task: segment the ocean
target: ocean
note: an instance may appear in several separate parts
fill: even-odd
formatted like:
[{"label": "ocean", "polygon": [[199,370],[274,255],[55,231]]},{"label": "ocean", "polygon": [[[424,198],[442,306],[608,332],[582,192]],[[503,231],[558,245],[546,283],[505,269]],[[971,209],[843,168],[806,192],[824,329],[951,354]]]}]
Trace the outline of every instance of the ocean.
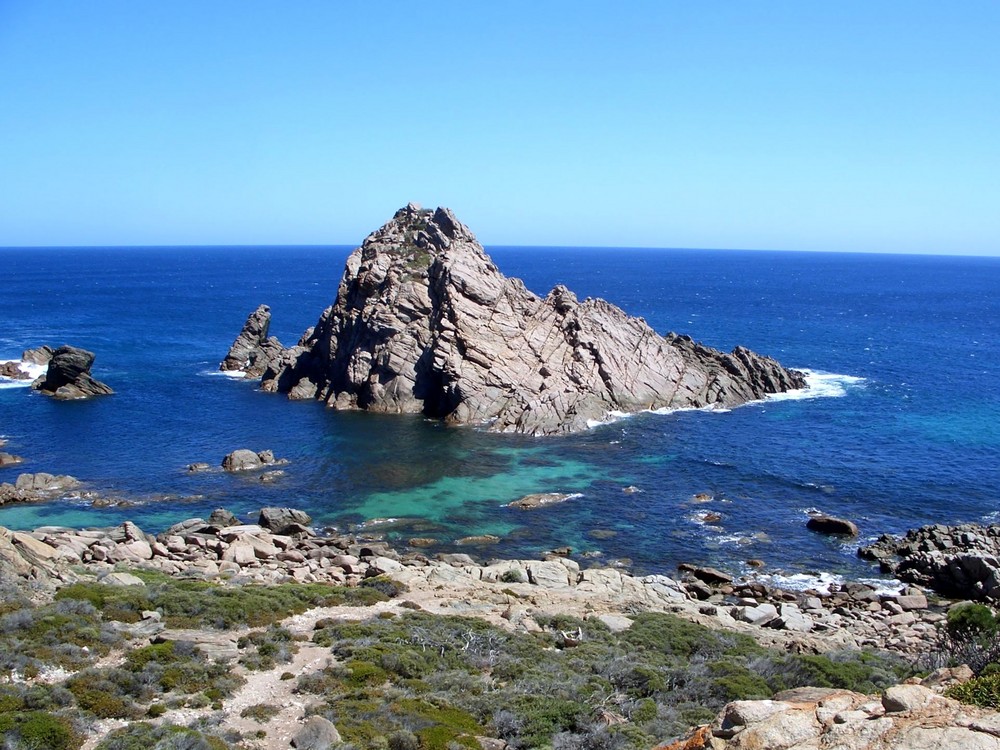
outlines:
[{"label": "ocean", "polygon": [[[57,402],[10,382],[0,383],[0,433],[25,464],[0,470],[0,481],[13,481],[21,471],[75,475],[96,493],[122,503],[98,509],[82,498],[0,508],[0,525],[30,529],[41,525],[110,526],[131,519],[150,532],[223,506],[252,521],[262,505],[291,506],[307,510],[318,524],[346,530],[366,522],[402,546],[413,537],[437,540],[425,553],[461,550],[483,557],[533,557],[566,545],[583,564],[618,562],[640,573],[674,571],[679,562],[707,564],[796,586],[842,576],[867,579],[879,573],[855,554],[859,542],[924,524],[998,520],[1000,494],[1000,258],[665,249],[487,247],[500,269],[542,295],[561,282],[582,297],[604,297],[662,332],[677,331],[725,351],[740,343],[810,373],[811,390],[726,411],[639,414],[568,437],[529,438],[447,427],[418,417],[344,413],[259,392],[254,383],[220,376],[216,368],[251,310],[262,302],[272,306],[272,333],[290,346],[333,300],[349,247],[0,248],[0,360],[15,359],[29,346],[73,344],[96,352],[94,376],[116,390],[115,395],[83,402]],[[187,472],[189,463],[218,463],[236,448],[269,449],[290,462],[279,480],[265,485],[253,476]],[[805,529],[812,510],[855,520],[862,532],[856,541],[821,536]],[[563,504],[527,511],[504,506],[534,491],[574,493]],[[461,537],[488,534],[501,538],[489,546],[455,546]]]}]

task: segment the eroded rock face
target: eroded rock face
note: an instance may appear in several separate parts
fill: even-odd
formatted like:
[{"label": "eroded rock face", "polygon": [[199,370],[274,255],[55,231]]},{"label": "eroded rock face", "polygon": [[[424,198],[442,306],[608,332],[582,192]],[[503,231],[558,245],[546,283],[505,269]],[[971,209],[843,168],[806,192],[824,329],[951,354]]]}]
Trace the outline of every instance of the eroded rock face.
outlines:
[{"label": "eroded rock face", "polygon": [[740,346],[728,355],[677,335],[660,336],[645,323],[600,298],[580,301],[561,285],[542,298],[528,291],[520,280],[504,277],[469,230],[448,209],[424,210],[410,203],[350,255],[334,304],[323,313],[311,334],[276,358],[263,374],[262,388],[298,398],[316,398],[337,409],[360,409],[389,413],[420,413],[452,423],[486,425],[494,431],[540,435],[579,431],[615,412],[632,412],[647,409],[738,405],[777,392],[805,387],[802,375]]},{"label": "eroded rock face", "polygon": [[44,394],[58,399],[71,400],[89,398],[94,396],[112,394],[113,390],[109,386],[94,379],[90,373],[95,357],[94,353],[80,348],[66,345],[56,349],[49,360],[46,375],[33,383],[32,387]]}]

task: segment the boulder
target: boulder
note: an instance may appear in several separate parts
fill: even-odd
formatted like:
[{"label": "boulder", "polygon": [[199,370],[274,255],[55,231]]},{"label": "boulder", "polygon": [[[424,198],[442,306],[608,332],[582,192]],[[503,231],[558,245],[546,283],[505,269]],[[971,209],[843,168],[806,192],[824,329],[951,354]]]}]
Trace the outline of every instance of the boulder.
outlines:
[{"label": "boulder", "polygon": [[314,715],[307,718],[302,727],[291,741],[291,745],[298,750],[328,750],[334,746],[341,743],[341,736],[333,723],[323,717]]},{"label": "boulder", "polygon": [[90,373],[95,357],[94,353],[75,347],[66,345],[56,349],[48,363],[46,374],[33,383],[32,387],[44,394],[62,400],[75,400],[89,398],[95,396],[112,394],[113,390],[109,386],[94,379]]},{"label": "boulder", "polygon": [[291,508],[267,507],[261,509],[258,521],[258,525],[276,534],[289,534],[299,533],[302,527],[308,527],[312,522],[312,518],[306,512]]},{"label": "boulder", "polygon": [[811,530],[820,533],[831,535],[857,536],[859,532],[857,525],[848,520],[825,515],[813,515],[807,522],[806,527]]},{"label": "boulder", "polygon": [[240,525],[241,522],[237,516],[228,510],[223,508],[218,508],[213,510],[208,519],[210,525],[222,528]]},{"label": "boulder", "polygon": [[[600,299],[578,300],[569,289],[558,285],[545,298],[534,295],[520,280],[504,277],[471,232],[449,209],[425,210],[410,203],[350,255],[334,301],[300,342],[272,358],[262,377],[262,390],[321,400],[333,408],[393,413],[415,413],[457,424],[477,424],[493,431],[541,435],[581,431],[615,413],[661,408],[732,406],[805,386],[803,375],[739,346],[728,355],[676,334],[659,335],[641,320]],[[231,366],[245,368],[251,357],[245,351],[259,345],[266,331],[260,307],[237,338]]]},{"label": "boulder", "polygon": [[681,563],[678,567],[679,570],[689,573],[699,580],[711,585],[719,585],[732,583],[733,577],[726,573],[715,568],[709,567],[697,566],[687,563]]},{"label": "boulder", "polygon": [[238,449],[225,456],[221,464],[222,468],[226,471],[233,472],[245,471],[258,469],[276,462],[272,451],[264,451],[256,452],[246,449]]},{"label": "boulder", "polygon": [[145,582],[140,578],[132,574],[124,572],[111,572],[99,578],[99,582],[106,585],[117,586],[146,586]]},{"label": "boulder", "polygon": [[777,609],[773,604],[767,603],[763,603],[755,606],[737,606],[732,608],[731,614],[734,619],[756,625],[765,625],[778,618],[779,614]]},{"label": "boulder", "polygon": [[24,459],[21,457],[4,452],[0,452],[0,468],[14,465],[22,463]]}]

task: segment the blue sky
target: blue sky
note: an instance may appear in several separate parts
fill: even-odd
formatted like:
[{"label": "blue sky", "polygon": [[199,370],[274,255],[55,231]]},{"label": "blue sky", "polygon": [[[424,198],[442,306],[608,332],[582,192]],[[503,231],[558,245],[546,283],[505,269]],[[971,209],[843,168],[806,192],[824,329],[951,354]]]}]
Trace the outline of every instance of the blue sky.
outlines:
[{"label": "blue sky", "polygon": [[592,245],[1000,254],[1000,3],[842,2],[831,3],[561,2],[185,2],[0,0],[0,246],[128,244],[356,244],[407,201],[452,207],[486,244]]}]

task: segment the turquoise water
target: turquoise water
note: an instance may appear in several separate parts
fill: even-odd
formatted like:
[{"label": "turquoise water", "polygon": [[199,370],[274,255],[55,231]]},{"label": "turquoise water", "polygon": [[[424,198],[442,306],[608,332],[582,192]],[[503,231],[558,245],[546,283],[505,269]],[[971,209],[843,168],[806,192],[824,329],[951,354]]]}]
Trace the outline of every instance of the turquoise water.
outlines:
[{"label": "turquoise water", "polygon": [[[5,274],[0,284],[0,359],[15,358],[29,345],[73,343],[97,352],[95,375],[117,390],[113,397],[82,403],[57,403],[19,387],[0,387],[0,432],[10,441],[5,449],[29,459],[21,468],[0,470],[0,481],[11,481],[20,470],[74,474],[99,494],[127,499],[129,506],[97,509],[73,500],[0,509],[0,524],[30,528],[41,524],[110,525],[128,518],[153,531],[222,505],[250,517],[262,504],[306,508],[322,524],[346,528],[373,519],[397,519],[379,528],[398,541],[416,536],[440,539],[442,550],[466,535],[496,533],[502,541],[484,554],[531,555],[564,544],[602,559],[627,558],[641,571],[669,570],[683,560],[743,570],[747,558],[763,558],[767,571],[871,573],[850,545],[805,531],[807,509],[853,518],[867,538],[925,523],[992,519],[1000,480],[1000,266],[998,259],[714,251],[541,248],[492,248],[497,265],[542,295],[561,282],[582,296],[603,296],[662,331],[680,331],[721,349],[743,344],[814,373],[812,398],[777,400],[720,413],[641,414],[576,436],[540,439],[493,435],[410,417],[342,413],[257,392],[254,385],[213,374],[248,312],[263,301],[273,307],[272,333],[292,344],[332,300],[349,248],[2,249]],[[199,460],[217,465],[224,454],[236,448],[271,449],[291,462],[273,485],[225,473],[187,474],[186,465]],[[505,507],[523,494],[552,491],[580,494],[562,504],[528,512]],[[691,501],[698,492],[715,496],[710,504]],[[706,512],[721,514],[721,521],[705,523]]]}]

